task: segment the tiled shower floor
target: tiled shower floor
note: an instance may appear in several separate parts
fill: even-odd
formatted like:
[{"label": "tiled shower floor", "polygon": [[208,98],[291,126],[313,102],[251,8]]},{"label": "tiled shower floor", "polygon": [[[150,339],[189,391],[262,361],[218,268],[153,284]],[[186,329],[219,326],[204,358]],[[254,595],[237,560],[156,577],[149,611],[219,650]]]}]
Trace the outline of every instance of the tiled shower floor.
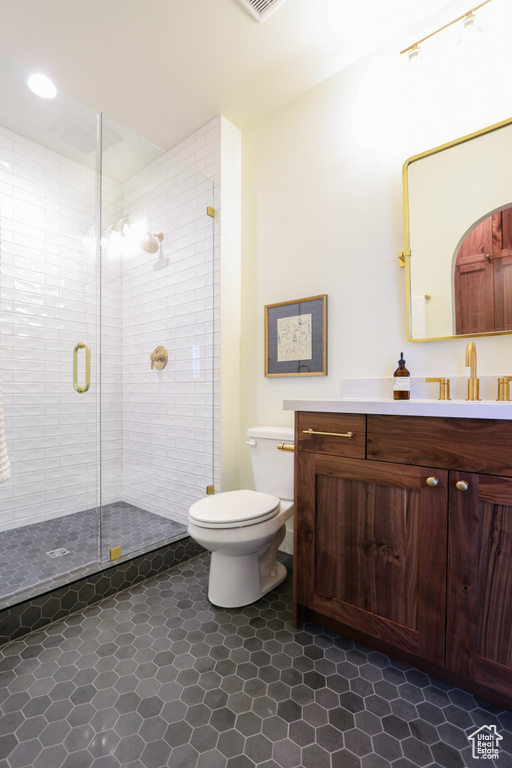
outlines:
[{"label": "tiled shower floor", "polygon": [[[0,599],[5,598],[34,586],[98,561],[98,526],[96,509],[89,509],[81,512],[18,528],[0,532]],[[120,501],[103,506],[101,528],[101,562],[108,562],[110,547],[120,546],[124,555],[186,532],[186,525],[167,519],[125,502]],[[52,558],[48,553],[62,549],[68,550],[67,554]]]},{"label": "tiled shower floor", "polygon": [[482,761],[472,758],[469,736],[482,726],[494,726],[502,738],[497,768],[512,767],[512,714],[478,700],[468,694],[310,623],[296,630],[291,625],[291,577],[257,604],[241,609],[218,609],[207,601],[209,555],[205,554],[68,618],[0,649],[0,768],[299,768],[457,768],[465,766],[478,768]]}]

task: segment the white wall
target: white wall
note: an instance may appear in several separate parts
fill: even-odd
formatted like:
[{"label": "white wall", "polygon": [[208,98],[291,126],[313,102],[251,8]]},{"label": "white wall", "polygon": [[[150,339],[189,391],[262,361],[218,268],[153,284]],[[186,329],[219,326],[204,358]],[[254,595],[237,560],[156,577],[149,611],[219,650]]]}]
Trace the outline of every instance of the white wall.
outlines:
[{"label": "white wall", "polygon": [[[342,379],[391,376],[402,350],[412,376],[464,375],[465,340],[414,344],[407,341],[406,330],[404,270],[398,267],[397,253],[403,249],[402,166],[407,157],[512,116],[512,92],[502,84],[508,82],[512,66],[505,39],[498,39],[499,29],[487,45],[466,55],[460,47],[447,43],[455,59],[449,59],[440,40],[434,65],[424,59],[416,73],[393,45],[337,74],[243,133],[242,416],[242,430],[259,423],[292,425],[292,413],[282,411],[283,398],[338,398]],[[264,379],[263,305],[328,293],[328,377]],[[479,373],[503,375],[510,366],[512,336],[477,340]],[[242,483],[251,484],[248,460],[242,452]]]}]

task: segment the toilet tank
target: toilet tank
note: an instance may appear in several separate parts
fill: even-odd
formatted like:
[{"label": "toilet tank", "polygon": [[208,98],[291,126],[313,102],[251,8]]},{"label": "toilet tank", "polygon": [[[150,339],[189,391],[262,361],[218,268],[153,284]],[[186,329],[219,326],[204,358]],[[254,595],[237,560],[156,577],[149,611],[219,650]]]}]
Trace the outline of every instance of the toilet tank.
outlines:
[{"label": "toilet tank", "polygon": [[277,447],[279,443],[294,443],[294,428],[278,427],[252,427],[247,432],[247,443],[250,447],[255,490],[276,496],[281,499],[293,500],[293,476],[294,456],[293,452],[278,451]]}]

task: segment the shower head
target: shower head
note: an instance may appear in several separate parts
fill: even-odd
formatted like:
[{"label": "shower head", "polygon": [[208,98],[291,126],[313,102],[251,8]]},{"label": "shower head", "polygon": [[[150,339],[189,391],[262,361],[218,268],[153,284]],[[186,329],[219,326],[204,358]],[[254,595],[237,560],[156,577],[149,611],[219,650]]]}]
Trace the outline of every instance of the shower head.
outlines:
[{"label": "shower head", "polygon": [[159,249],[161,243],[164,237],[163,233],[153,234],[149,232],[145,232],[142,237],[140,241],[140,246],[145,252],[150,253],[156,253]]}]

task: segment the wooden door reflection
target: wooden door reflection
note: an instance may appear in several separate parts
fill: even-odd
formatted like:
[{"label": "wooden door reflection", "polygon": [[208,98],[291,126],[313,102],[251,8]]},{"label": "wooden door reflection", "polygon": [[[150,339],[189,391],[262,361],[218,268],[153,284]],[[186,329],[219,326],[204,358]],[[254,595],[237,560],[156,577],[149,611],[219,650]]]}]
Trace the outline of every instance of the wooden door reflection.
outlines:
[{"label": "wooden door reflection", "polygon": [[456,335],[512,330],[512,208],[508,208],[486,218],[469,233],[458,252],[454,272],[454,288]]}]

